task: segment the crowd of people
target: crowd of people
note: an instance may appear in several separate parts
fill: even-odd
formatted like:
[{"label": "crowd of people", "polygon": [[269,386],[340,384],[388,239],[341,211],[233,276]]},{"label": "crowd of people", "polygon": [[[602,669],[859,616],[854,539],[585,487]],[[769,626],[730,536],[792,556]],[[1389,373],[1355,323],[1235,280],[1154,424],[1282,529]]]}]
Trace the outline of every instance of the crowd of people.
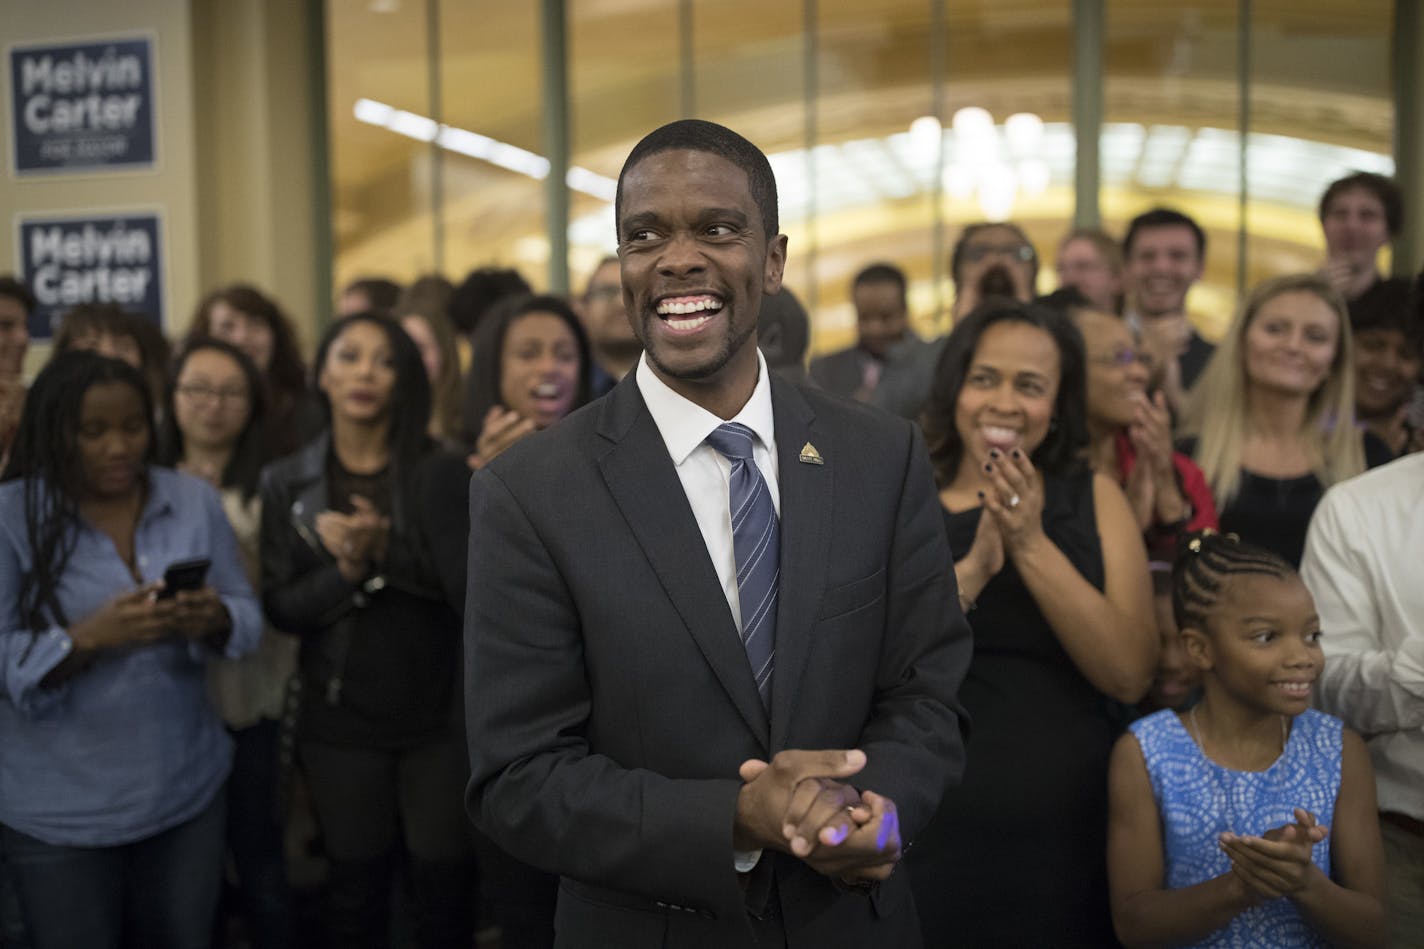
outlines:
[{"label": "crowd of people", "polygon": [[[1182,212],[1157,207],[1134,218],[1123,236],[1073,229],[1056,248],[1057,290],[1039,297],[1039,249],[1010,221],[967,225],[952,250],[953,329],[929,340],[911,330],[907,275],[891,262],[870,262],[852,281],[858,342],[807,362],[808,315],[779,278],[786,255],[753,153],[694,122],[636,149],[619,182],[619,256],[601,260],[576,298],[539,294],[514,270],[350,283],[307,362],[293,321],[271,295],[244,283],[214,289],[171,341],[146,318],[103,303],[74,307],[58,325],[48,361],[27,386],[21,374],[34,298],[20,279],[0,277],[0,946],[19,947],[295,945],[465,947],[498,929],[504,947],[566,944],[640,945],[605,914],[659,914],[671,945],[704,904],[672,894],[694,872],[646,855],[721,822],[757,939],[841,920],[842,908],[787,869],[796,858],[887,917],[912,896],[925,946],[1424,945],[1424,607],[1413,558],[1424,550],[1424,283],[1382,276],[1376,260],[1401,226],[1403,201],[1390,179],[1359,172],[1331,185],[1319,203],[1327,256],[1315,273],[1281,275],[1252,288],[1215,344],[1198,335],[1185,304],[1205,265],[1206,233]],[[724,797],[677,785],[712,766],[657,737],[692,730],[715,744],[726,722],[685,698],[716,678],[687,671],[720,648],[695,614],[722,610],[719,585],[747,649],[770,611],[777,671],[727,687],[742,718],[769,736],[739,769],[742,790],[793,772],[785,841],[732,821]],[[809,612],[841,662],[880,670],[874,682],[795,690],[791,610]],[[739,525],[760,510],[780,528],[780,578],[752,611]],[[292,812],[309,810],[323,872],[321,917],[303,921],[290,876]],[[632,605],[694,634],[676,645],[621,630],[617,604],[641,583],[666,589],[675,606]],[[944,626],[937,638],[868,653],[855,639],[870,618]],[[678,362],[705,322],[727,319],[725,369]],[[689,224],[656,203],[667,187],[657,171],[731,221]],[[893,826],[899,829],[863,866],[827,857],[866,826]],[[829,735],[861,757],[785,766],[772,755]],[[715,432],[676,446],[693,401],[752,445],[742,454]],[[890,706],[934,705],[910,735],[891,735]],[[684,691],[628,673],[657,661],[696,683]],[[711,384],[736,369],[748,394],[722,412]],[[741,291],[732,264],[743,231],[761,255]],[[680,546],[689,506],[716,570]],[[864,495],[849,502],[805,481],[823,469]],[[940,556],[935,585],[892,594]],[[669,796],[701,812],[664,827]],[[677,468],[654,478],[644,437]],[[904,788],[877,761],[922,769]],[[595,758],[645,778],[617,786]],[[823,548],[853,562],[805,570]],[[805,656],[807,684],[832,662]],[[557,707],[538,704],[556,687],[574,696]],[[798,584],[832,587],[812,602]]]}]

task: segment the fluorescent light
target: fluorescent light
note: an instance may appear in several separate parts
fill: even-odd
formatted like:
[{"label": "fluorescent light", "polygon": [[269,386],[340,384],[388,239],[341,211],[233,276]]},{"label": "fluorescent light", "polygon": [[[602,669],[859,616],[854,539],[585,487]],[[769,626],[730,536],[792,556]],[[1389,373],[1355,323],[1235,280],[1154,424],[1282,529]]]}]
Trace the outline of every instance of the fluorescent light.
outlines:
[{"label": "fluorescent light", "polygon": [[[423,142],[435,142],[442,148],[477,159],[537,180],[547,179],[552,165],[546,157],[467,129],[437,123],[432,119],[373,100],[363,98],[357,100],[353,108],[353,116],[359,121],[384,128],[397,134]],[[616,190],[616,180],[579,166],[568,168],[566,183],[572,189],[612,203]]]}]

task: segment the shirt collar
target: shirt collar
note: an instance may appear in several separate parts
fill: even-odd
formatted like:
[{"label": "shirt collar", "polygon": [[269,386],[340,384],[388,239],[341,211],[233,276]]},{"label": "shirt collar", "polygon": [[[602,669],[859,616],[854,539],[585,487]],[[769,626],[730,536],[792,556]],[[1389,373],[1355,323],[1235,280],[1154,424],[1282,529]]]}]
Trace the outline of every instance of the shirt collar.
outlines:
[{"label": "shirt collar", "polygon": [[[674,464],[680,467],[691,454],[724,420],[671,389],[653,371],[644,352],[636,368],[636,381],[642,396],[663,439]],[[757,383],[749,400],[732,420],[745,425],[755,433],[765,447],[774,445],[774,422],[768,369],[763,355],[757,349],[758,369]]]}]

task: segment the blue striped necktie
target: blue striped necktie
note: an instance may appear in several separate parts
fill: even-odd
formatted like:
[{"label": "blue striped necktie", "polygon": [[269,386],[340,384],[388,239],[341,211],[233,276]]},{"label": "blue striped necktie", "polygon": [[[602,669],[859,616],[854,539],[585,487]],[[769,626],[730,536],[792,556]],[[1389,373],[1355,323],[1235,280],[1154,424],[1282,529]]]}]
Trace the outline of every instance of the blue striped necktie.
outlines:
[{"label": "blue striped necktie", "polygon": [[753,458],[754,432],[746,426],[738,423],[723,423],[705,441],[731,462],[729,498],[742,627],[741,636],[762,702],[769,708],[774,651],[779,575],[779,527],[775,507],[767,484]]}]

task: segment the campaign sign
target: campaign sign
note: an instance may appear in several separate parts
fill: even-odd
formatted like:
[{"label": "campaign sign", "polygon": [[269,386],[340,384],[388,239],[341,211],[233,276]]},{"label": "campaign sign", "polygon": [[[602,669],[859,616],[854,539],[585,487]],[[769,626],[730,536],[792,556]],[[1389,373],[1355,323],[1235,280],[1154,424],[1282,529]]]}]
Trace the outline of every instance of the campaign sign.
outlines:
[{"label": "campaign sign", "polygon": [[18,240],[20,270],[39,302],[28,323],[32,337],[43,340],[52,336],[63,313],[82,303],[111,303],[148,316],[163,327],[161,229],[159,216],[151,212],[101,216],[20,218]]},{"label": "campaign sign", "polygon": [[16,174],[153,166],[155,155],[152,39],[127,38],[108,41],[10,48],[10,67],[13,167]]}]

